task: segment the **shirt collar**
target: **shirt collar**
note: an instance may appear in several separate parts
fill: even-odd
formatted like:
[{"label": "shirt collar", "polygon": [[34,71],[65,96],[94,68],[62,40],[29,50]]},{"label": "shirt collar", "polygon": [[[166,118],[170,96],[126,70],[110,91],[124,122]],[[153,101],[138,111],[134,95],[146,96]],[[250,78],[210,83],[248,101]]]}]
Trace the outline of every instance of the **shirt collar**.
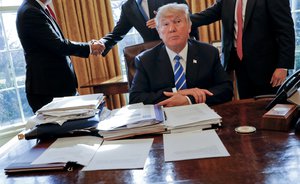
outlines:
[{"label": "shirt collar", "polygon": [[46,5],[39,0],[36,0],[36,2],[40,4],[40,5],[43,9],[47,9]]},{"label": "shirt collar", "polygon": [[175,56],[177,55],[181,56],[181,57],[185,62],[187,59],[187,54],[188,48],[188,44],[186,43],[185,47],[178,53],[176,53],[170,49],[166,46],[166,50],[170,59],[171,63],[173,61]]}]

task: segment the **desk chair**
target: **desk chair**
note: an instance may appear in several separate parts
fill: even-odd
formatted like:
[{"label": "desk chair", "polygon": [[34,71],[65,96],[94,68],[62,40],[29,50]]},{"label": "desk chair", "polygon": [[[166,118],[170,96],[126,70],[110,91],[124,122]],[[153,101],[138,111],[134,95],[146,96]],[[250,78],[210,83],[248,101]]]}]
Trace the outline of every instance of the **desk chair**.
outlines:
[{"label": "desk chair", "polygon": [[[121,104],[114,104],[112,98],[114,98],[114,95],[125,93],[128,93],[128,91],[131,85],[131,82],[135,73],[135,69],[134,60],[135,56],[145,50],[153,47],[161,42],[160,40],[158,41],[148,42],[130,46],[124,48],[124,53],[126,66],[127,74],[125,77],[121,75],[111,78],[101,78],[93,79],[89,81],[85,84],[80,87],[83,88],[92,87],[94,93],[103,93],[106,97],[106,104],[109,109],[112,109],[119,108],[124,105],[126,105],[126,100],[121,100]],[[128,81],[126,79],[127,77]],[[115,97],[118,98],[120,97]]]},{"label": "desk chair", "polygon": [[125,60],[127,73],[128,82],[128,86],[130,90],[131,85],[135,72],[135,64],[134,59],[137,55],[146,50],[154,47],[160,43],[161,43],[161,40],[157,40],[155,41],[147,42],[130,46],[125,47],[123,51],[124,53]]}]

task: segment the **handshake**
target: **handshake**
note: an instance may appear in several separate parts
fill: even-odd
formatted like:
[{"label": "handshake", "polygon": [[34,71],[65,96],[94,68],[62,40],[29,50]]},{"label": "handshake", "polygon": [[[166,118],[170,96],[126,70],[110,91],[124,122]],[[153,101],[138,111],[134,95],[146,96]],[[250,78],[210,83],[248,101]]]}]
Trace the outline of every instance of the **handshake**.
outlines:
[{"label": "handshake", "polygon": [[96,56],[102,54],[102,53],[105,49],[105,46],[103,42],[99,40],[92,40],[89,42],[91,50],[91,54]]}]

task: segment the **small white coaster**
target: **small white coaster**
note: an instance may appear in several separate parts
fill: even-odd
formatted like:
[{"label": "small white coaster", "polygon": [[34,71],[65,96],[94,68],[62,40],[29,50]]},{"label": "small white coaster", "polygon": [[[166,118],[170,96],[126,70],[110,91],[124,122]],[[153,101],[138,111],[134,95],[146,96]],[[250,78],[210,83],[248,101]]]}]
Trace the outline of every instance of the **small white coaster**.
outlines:
[{"label": "small white coaster", "polygon": [[256,131],[256,128],[252,126],[240,126],[236,128],[235,127],[235,131],[238,133],[245,133],[243,134],[248,133],[252,133]]}]

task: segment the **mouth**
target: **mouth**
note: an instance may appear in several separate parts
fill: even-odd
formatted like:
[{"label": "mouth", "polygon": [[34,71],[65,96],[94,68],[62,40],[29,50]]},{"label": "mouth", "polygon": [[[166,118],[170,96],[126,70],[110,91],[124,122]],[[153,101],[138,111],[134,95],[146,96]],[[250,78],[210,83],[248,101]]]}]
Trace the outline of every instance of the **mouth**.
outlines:
[{"label": "mouth", "polygon": [[180,36],[172,36],[168,38],[171,40],[176,40],[180,38]]}]

